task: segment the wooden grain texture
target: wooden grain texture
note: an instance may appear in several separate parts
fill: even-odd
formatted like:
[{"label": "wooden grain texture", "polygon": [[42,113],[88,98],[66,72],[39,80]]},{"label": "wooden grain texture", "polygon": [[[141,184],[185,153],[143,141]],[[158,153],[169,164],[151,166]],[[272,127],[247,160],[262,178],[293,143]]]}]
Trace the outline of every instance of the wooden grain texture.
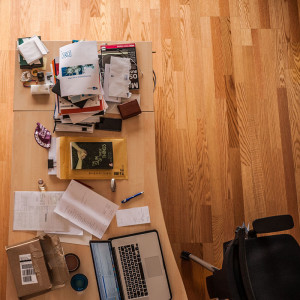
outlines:
[{"label": "wooden grain texture", "polygon": [[232,238],[235,227],[244,221],[248,223],[257,218],[282,213],[289,213],[293,215],[296,227],[291,233],[300,241],[299,223],[300,203],[300,51],[299,0],[219,0],[215,1],[195,0],[68,0],[59,1],[2,0],[0,4],[1,23],[0,60],[1,83],[0,96],[1,119],[0,150],[1,206],[0,265],[1,274],[0,299],[5,299],[5,288],[6,257],[2,250],[7,243],[7,232],[10,174],[12,119],[13,68],[15,41],[17,37],[39,34],[46,40],[94,39],[101,40],[151,40],[153,44],[153,64],[157,77],[157,87],[155,93],[155,109],[157,169],[161,200],[170,239],[189,294],[189,299],[208,299],[205,287],[205,270],[189,263],[181,262],[178,257],[181,250],[191,251],[219,267],[222,261],[222,242]]}]

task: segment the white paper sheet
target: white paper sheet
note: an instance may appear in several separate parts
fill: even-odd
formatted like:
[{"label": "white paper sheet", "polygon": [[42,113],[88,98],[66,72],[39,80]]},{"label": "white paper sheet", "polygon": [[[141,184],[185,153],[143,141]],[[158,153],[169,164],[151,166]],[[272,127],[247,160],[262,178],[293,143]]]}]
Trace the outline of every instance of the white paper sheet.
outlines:
[{"label": "white paper sheet", "polygon": [[115,214],[119,206],[112,202],[76,181],[72,180],[55,209],[55,212],[88,232],[101,239]]},{"label": "white paper sheet", "polygon": [[39,63],[39,59],[43,57],[43,55],[46,55],[49,51],[42,41],[36,36],[32,36],[34,37],[23,39],[23,44],[19,45],[17,47],[21,54],[27,62],[28,64]]},{"label": "white paper sheet", "polygon": [[90,113],[83,113],[73,114],[69,114],[69,116],[73,124],[84,122],[84,121],[95,114],[94,112]]},{"label": "white paper sheet", "polygon": [[61,94],[62,97],[71,95],[90,94],[100,94],[100,81],[98,60],[97,41],[82,41],[67,45],[60,48],[60,55],[59,59],[60,63],[59,68],[59,74]]},{"label": "white paper sheet", "polygon": [[147,206],[143,207],[139,207],[128,209],[119,210],[116,212],[116,216],[118,228],[119,227],[134,225],[141,224],[150,223],[150,220],[149,207]]},{"label": "white paper sheet", "polygon": [[89,245],[89,241],[92,239],[92,235],[89,233],[85,231],[83,231],[83,235],[80,236],[76,235],[69,235],[63,234],[65,235],[59,234],[58,235],[59,237],[61,242],[74,244],[85,245]]},{"label": "white paper sheet", "polygon": [[15,194],[14,213],[13,230],[32,230],[37,231],[39,230],[51,232],[66,232],[72,234],[83,234],[82,230],[72,224],[60,216],[54,213],[54,210],[57,204],[60,200],[64,192],[45,192],[23,191],[16,191]]},{"label": "white paper sheet", "polygon": [[103,84],[104,96],[105,101],[108,101],[117,103],[121,103],[121,98],[119,97],[113,97],[109,96],[109,90],[110,72],[110,64],[105,64],[104,82]]},{"label": "white paper sheet", "polygon": [[129,74],[131,67],[131,63],[129,58],[124,58],[112,56],[111,59],[110,64],[110,68],[109,91],[109,96],[117,97],[128,98],[132,95],[129,91],[129,85],[130,83]]}]

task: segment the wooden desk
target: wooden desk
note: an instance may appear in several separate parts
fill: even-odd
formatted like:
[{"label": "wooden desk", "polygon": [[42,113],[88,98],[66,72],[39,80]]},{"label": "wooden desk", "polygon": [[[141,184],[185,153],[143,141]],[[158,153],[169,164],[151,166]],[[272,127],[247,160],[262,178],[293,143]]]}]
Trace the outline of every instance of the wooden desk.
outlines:
[{"label": "wooden desk", "polygon": [[[139,78],[140,88],[139,92],[141,96],[141,111],[154,111],[153,102],[153,92],[152,69],[152,46],[150,42],[136,42],[136,49],[137,61],[139,68]],[[46,110],[53,111],[54,107],[55,96],[52,92],[50,95],[31,95],[30,88],[24,88],[20,81],[21,75],[24,70],[20,69],[18,63],[15,64],[14,105],[14,111],[23,110],[35,111]],[[59,48],[67,44],[71,43],[71,41],[44,41],[45,44],[49,51],[46,57],[47,58],[46,67],[46,71],[51,72],[50,63],[54,58],[59,56]],[[109,44],[120,43],[118,42],[97,42],[98,46],[105,43]],[[17,51],[15,61],[18,62],[18,54]]]},{"label": "wooden desk", "polygon": [[[144,111],[140,116],[123,121],[123,129],[121,133],[102,131],[96,131],[92,136],[107,137],[125,137],[127,141],[129,180],[117,180],[117,190],[114,194],[110,190],[110,180],[90,180],[84,181],[93,187],[97,192],[115,203],[120,204],[121,199],[138,191],[145,191],[144,195],[126,204],[126,208],[148,205],[150,210],[151,224],[117,228],[115,217],[103,238],[104,239],[114,236],[137,232],[152,229],[157,229],[159,233],[171,287],[173,299],[183,300],[187,298],[183,283],[175,261],[166,230],[162,212],[157,182],[155,150],[154,111]],[[50,105],[46,105],[46,109],[33,109],[31,101],[28,106],[21,105],[19,100],[20,94],[19,86],[15,90],[14,132],[13,141],[12,181],[11,188],[9,236],[9,245],[29,239],[35,236],[35,232],[16,232],[12,230],[14,200],[13,192],[17,190],[24,191],[28,190],[37,191],[37,178],[43,178],[49,191],[61,191],[65,190],[70,181],[59,180],[56,176],[48,176],[47,171],[47,150],[39,146],[34,139],[33,134],[37,122],[40,122],[49,129],[53,127],[52,112]],[[98,299],[98,291],[89,247],[64,243],[63,245],[65,253],[72,252],[77,254],[81,260],[81,265],[78,272],[85,274],[89,280],[88,288],[83,292],[77,293],[71,288],[69,283],[63,288],[48,293],[32,299]],[[17,298],[16,292],[11,272],[8,267],[7,292],[7,299],[12,300]],[[147,51],[147,61],[152,63],[151,54],[151,43],[140,43]],[[149,78],[153,75],[145,74],[141,82],[141,89],[151,85]],[[146,94],[148,105],[153,105],[153,94],[151,88]],[[60,133],[53,136],[72,135],[79,135],[72,133]],[[48,42],[47,46],[52,43],[56,46],[56,42]],[[52,50],[58,52],[58,46]],[[22,85],[17,80],[16,85]],[[141,94],[146,93],[142,89]],[[140,97],[143,103],[144,98]],[[150,68],[148,72],[153,72]],[[146,78],[149,82],[145,83]]]}]

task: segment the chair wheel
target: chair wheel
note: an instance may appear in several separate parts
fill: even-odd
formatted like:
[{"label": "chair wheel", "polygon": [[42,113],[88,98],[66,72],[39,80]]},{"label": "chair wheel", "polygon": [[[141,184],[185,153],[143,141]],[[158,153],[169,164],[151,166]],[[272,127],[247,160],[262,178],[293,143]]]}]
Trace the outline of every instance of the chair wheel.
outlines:
[{"label": "chair wheel", "polygon": [[192,254],[186,251],[182,251],[180,257],[185,260],[190,260],[189,255]]}]

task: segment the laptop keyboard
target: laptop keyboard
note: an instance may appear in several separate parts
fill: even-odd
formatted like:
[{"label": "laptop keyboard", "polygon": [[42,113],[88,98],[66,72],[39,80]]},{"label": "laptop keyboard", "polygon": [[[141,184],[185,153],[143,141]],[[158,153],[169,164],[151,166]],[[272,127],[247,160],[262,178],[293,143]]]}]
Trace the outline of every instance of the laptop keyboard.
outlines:
[{"label": "laptop keyboard", "polygon": [[138,244],[132,244],[119,247],[118,248],[121,260],[121,263],[125,280],[127,293],[129,299],[139,298],[143,297],[148,296],[148,292],[147,288],[144,274],[142,266],[140,254]]}]

